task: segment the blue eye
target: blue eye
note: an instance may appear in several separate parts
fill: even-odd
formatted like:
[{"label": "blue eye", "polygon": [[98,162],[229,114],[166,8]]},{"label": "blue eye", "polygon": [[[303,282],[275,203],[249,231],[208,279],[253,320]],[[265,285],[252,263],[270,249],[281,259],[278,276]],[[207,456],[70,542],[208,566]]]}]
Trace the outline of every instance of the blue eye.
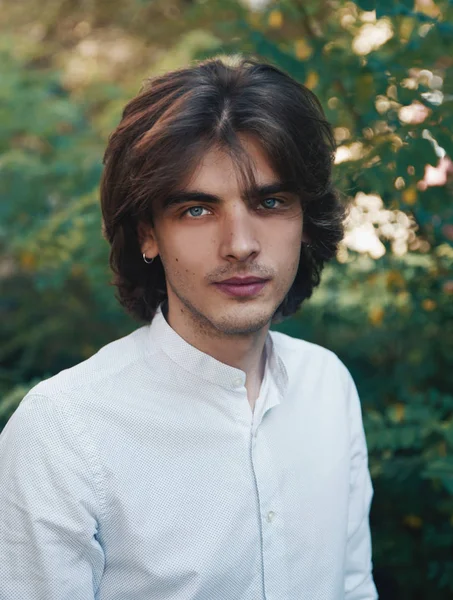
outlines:
[{"label": "blue eye", "polygon": [[[281,200],[276,198],[268,198],[264,200],[263,200],[262,204],[269,202],[269,201],[274,202],[280,202],[280,204],[281,204],[285,203]],[[274,208],[275,204],[274,206],[266,206],[266,208]]]},{"label": "blue eye", "polygon": [[[205,210],[205,208],[201,206],[194,206],[187,209],[187,210],[182,213],[184,215],[190,211],[200,211]],[[197,217],[202,215],[199,213],[195,214],[191,213],[189,214],[193,217]]]}]

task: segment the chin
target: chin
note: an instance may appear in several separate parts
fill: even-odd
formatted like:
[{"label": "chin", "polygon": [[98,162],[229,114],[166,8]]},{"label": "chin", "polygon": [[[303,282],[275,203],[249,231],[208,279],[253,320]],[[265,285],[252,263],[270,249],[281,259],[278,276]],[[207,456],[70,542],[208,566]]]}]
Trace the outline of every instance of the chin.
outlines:
[{"label": "chin", "polygon": [[254,306],[250,303],[238,303],[236,306],[225,308],[222,315],[222,310],[220,306],[215,308],[211,319],[209,319],[218,330],[228,334],[239,334],[256,333],[268,325],[273,317],[274,312],[270,309],[266,309],[262,306]]}]

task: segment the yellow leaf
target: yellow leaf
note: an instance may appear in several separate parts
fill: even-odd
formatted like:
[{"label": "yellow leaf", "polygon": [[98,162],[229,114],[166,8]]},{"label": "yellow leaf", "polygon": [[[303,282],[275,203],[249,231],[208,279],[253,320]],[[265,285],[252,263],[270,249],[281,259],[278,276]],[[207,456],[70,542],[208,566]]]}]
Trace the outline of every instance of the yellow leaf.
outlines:
[{"label": "yellow leaf", "polygon": [[438,450],[439,456],[443,457],[447,456],[447,448],[446,443],[445,441],[441,441],[438,445]]},{"label": "yellow leaf", "polygon": [[90,345],[91,344],[86,344],[81,348],[81,352],[84,357],[87,358],[91,357],[94,354],[95,350],[94,346]]},{"label": "yellow leaf", "polygon": [[24,251],[20,256],[20,262],[23,267],[27,270],[33,270],[36,266],[36,258],[32,253],[28,251]]},{"label": "yellow leaf", "polygon": [[404,404],[400,403],[396,403],[394,406],[394,418],[396,422],[400,422],[403,421],[405,413],[405,408]]},{"label": "yellow leaf", "polygon": [[375,326],[380,326],[382,323],[384,315],[384,311],[382,307],[373,307],[369,312],[369,321]]},{"label": "yellow leaf", "polygon": [[404,287],[405,282],[403,277],[402,276],[399,272],[395,270],[391,270],[387,275],[387,285],[389,288],[394,287]]},{"label": "yellow leaf", "polygon": [[319,81],[319,76],[316,72],[312,71],[310,71],[305,82],[305,86],[310,89],[314,89],[317,85]]},{"label": "yellow leaf", "polygon": [[312,48],[304,38],[295,41],[295,53],[297,57],[302,60],[305,60],[309,58],[313,52]]},{"label": "yellow leaf", "polygon": [[422,302],[422,306],[424,310],[429,312],[435,310],[435,309],[437,306],[436,302],[430,299],[426,299]]},{"label": "yellow leaf", "polygon": [[415,515],[408,515],[404,517],[403,522],[406,525],[414,529],[418,529],[422,527],[423,523],[422,519],[419,517]]},{"label": "yellow leaf", "polygon": [[260,26],[261,22],[260,15],[258,12],[252,11],[247,16],[247,20],[253,27],[257,28]]},{"label": "yellow leaf", "polygon": [[74,264],[71,268],[71,274],[76,277],[82,274],[83,274],[84,271],[82,266],[78,264]]},{"label": "yellow leaf", "polygon": [[283,18],[282,13],[278,10],[272,10],[269,15],[268,22],[269,26],[273,28],[279,28],[282,26],[283,22]]},{"label": "yellow leaf", "polygon": [[417,192],[415,188],[414,187],[410,187],[408,188],[402,192],[402,198],[405,203],[409,205],[413,205],[416,203],[417,199]]}]

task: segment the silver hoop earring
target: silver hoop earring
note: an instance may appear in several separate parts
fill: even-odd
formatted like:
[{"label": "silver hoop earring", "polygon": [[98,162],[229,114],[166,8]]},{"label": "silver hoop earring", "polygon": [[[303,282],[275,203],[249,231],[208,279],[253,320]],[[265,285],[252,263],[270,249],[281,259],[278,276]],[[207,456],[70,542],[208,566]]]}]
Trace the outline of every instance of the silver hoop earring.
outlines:
[{"label": "silver hoop earring", "polygon": [[144,252],[143,254],[143,259],[145,263],[150,264],[153,262],[154,258],[151,258],[151,260],[147,260],[147,258]]}]

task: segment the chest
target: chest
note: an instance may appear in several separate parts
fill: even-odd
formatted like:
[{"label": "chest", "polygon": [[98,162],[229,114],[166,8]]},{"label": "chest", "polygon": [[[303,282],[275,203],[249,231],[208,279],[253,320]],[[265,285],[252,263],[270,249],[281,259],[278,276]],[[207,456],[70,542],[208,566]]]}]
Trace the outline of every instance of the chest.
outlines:
[{"label": "chest", "polygon": [[[294,593],[319,571],[320,577],[327,564],[332,571],[343,546],[347,519],[349,474],[348,433],[344,413],[333,410],[327,419],[321,407],[302,410],[302,405],[278,405],[267,412],[258,423],[244,421],[214,421],[199,414],[197,419],[187,421],[148,419],[119,430],[111,439],[103,458],[108,494],[109,519],[100,530],[102,542],[116,569],[130,569],[131,565],[145,586],[161,594],[146,597],[165,598],[165,590],[173,589],[173,593],[182,598],[223,598],[218,591],[223,580],[226,586],[237,585],[240,590],[250,589],[250,596],[236,595],[244,599],[260,597],[263,573],[272,574],[269,585],[278,580]],[[191,586],[198,591],[190,595]]]}]

